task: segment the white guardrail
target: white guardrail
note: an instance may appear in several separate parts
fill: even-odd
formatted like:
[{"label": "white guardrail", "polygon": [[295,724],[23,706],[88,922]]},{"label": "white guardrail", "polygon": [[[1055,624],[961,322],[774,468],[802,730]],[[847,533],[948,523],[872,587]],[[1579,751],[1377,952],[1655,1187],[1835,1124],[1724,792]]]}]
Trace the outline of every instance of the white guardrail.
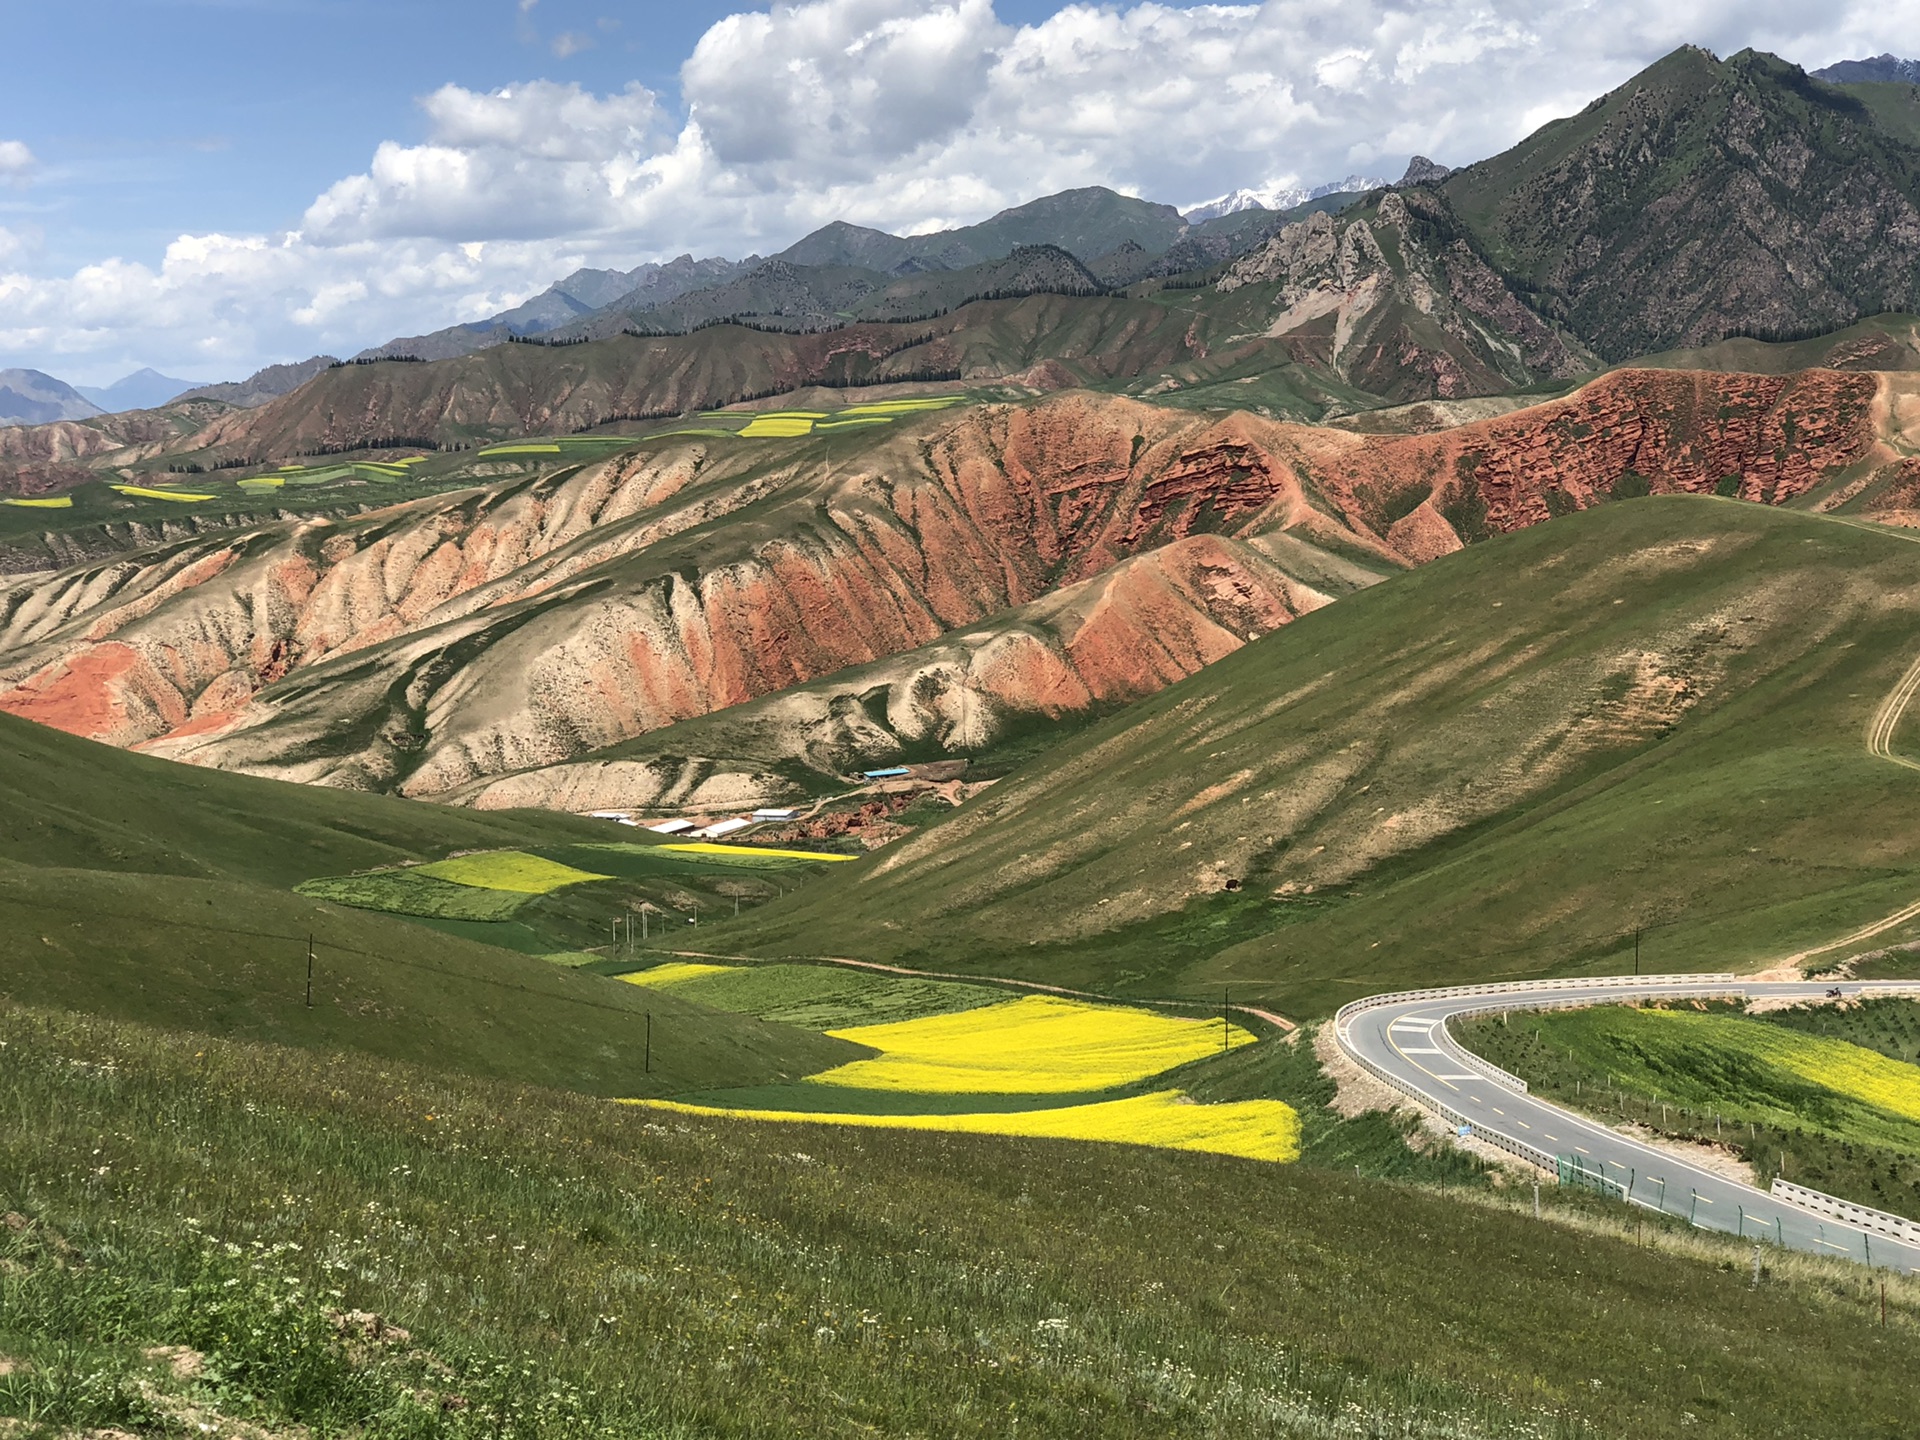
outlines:
[{"label": "white guardrail", "polygon": [[1774,1197],[1794,1203],[1802,1208],[1843,1222],[1857,1229],[1884,1235],[1920,1248],[1920,1225],[1903,1217],[1856,1204],[1776,1177],[1769,1190]]},{"label": "white guardrail", "polygon": [[[1376,1079],[1448,1121],[1459,1134],[1471,1136],[1558,1176],[1562,1158],[1471,1119],[1424,1091],[1384,1070],[1346,1043],[1346,1030],[1353,1016],[1370,1009],[1430,999],[1470,998],[1477,995],[1510,995],[1518,991],[1528,997],[1523,1001],[1463,1008],[1446,1017],[1496,1013],[1513,1009],[1577,1008],[1591,1003],[1590,992],[1621,987],[1624,977],[1576,977],[1572,978],[1433,988],[1368,996],[1340,1007],[1334,1018],[1336,1038],[1343,1052]],[[1732,977],[1716,974],[1635,977],[1632,983],[1681,998],[1745,997],[1744,986]],[[1466,1050],[1447,1034],[1448,1053],[1493,1082],[1526,1094],[1526,1082]]]},{"label": "white guardrail", "polygon": [[[1632,977],[1591,977],[1433,988],[1368,996],[1341,1006],[1333,1019],[1338,1048],[1374,1078],[1452,1124],[1459,1134],[1479,1139],[1565,1181],[1587,1185],[1652,1209],[1662,1208],[1630,1194],[1617,1182],[1573,1160],[1576,1173],[1568,1174],[1569,1161],[1476,1122],[1429,1093],[1383,1069],[1351,1046],[1348,1031],[1353,1016],[1374,1008],[1433,999],[1468,999],[1477,995],[1516,996],[1498,1003],[1450,1010],[1437,1028],[1447,1044],[1447,1054],[1494,1082],[1526,1094],[1527,1083],[1466,1050],[1448,1031],[1445,1020],[1515,1010],[1578,1008],[1595,1003],[1595,992],[1628,988],[1642,992],[1634,998],[1749,998],[1751,987],[1768,985],[1718,973]],[[1860,1205],[1776,1177],[1769,1190],[1773,1197],[1871,1234],[1880,1234],[1920,1249],[1920,1223]],[[1846,982],[1849,994],[1920,994],[1920,985],[1910,981]]]}]

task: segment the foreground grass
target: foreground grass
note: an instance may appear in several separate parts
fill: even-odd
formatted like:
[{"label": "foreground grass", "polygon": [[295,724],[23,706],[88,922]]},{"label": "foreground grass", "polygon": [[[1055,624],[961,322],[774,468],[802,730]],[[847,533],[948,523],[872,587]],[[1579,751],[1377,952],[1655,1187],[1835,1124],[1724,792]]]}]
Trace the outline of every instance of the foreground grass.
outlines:
[{"label": "foreground grass", "polygon": [[1469,1048],[1526,1079],[1534,1091],[1590,1112],[1640,1124],[1671,1136],[1726,1146],[1753,1165],[1757,1183],[1764,1188],[1778,1175],[1869,1206],[1920,1219],[1920,1070],[1909,1059],[1920,1018],[1920,1005],[1908,1000],[1883,1000],[1845,1009],[1822,1007],[1745,1017],[1730,1007],[1672,1010],[1609,1007],[1457,1022],[1456,1033]]},{"label": "foreground grass", "polygon": [[[1811,1264],[1751,1288],[1739,1251],[1661,1252],[1325,1170],[1104,1146],[664,1119],[574,1096],[441,1077],[400,1065],[169,1035],[123,1024],[0,1008],[0,1206],[23,1217],[0,1277],[0,1352],[31,1364],[0,1385],[0,1406],[56,1424],[157,1425],[139,1412],[146,1346],[192,1344],[209,1358],[196,1392],[226,1413],[308,1424],[316,1434],[435,1436],[686,1435],[1562,1435],[1639,1434],[1892,1436],[1905,1433],[1920,1332],[1906,1287],[1893,1287],[1891,1325],[1875,1324],[1860,1271]],[[358,1306],[412,1331],[406,1346],[356,1347],[326,1317]]]}]

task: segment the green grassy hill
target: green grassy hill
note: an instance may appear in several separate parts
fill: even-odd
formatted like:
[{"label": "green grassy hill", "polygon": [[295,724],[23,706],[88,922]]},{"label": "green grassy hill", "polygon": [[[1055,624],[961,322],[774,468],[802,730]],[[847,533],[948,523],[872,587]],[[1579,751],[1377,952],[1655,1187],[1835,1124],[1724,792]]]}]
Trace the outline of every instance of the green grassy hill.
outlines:
[{"label": "green grassy hill", "polygon": [[[1920,548],[1900,532],[1709,498],[1663,498],[1602,507],[1473,547],[1311,614],[1067,742],[935,826],[715,935],[713,942],[766,954],[835,952],[1140,993],[1235,994],[1313,1013],[1390,986],[1627,969],[1638,927],[1647,969],[1745,968],[1825,944],[1920,900],[1920,777],[1866,751],[1866,724],[1919,652]],[[1814,957],[1829,960],[1907,937],[1909,920]]]},{"label": "green grassy hill", "polygon": [[[1909,1433],[1920,1290],[1894,1276],[1883,1327],[1876,1274],[1808,1256],[1769,1256],[1757,1288],[1743,1246],[1626,1219],[1577,1194],[1545,1193],[1554,1224],[1534,1220],[1524,1197],[1461,1199],[1327,1169],[1094,1145],[702,1120],[439,1076],[411,1067],[187,1038],[0,1007],[0,1358],[0,1415],[35,1414],[62,1433],[107,1426],[157,1433],[156,1408],[193,1405],[192,1423],[231,1435],[234,1420],[407,1440],[756,1436],[1135,1437],[1399,1435],[1554,1440],[1603,1435],[1892,1437]],[[208,1363],[189,1385],[147,1347],[193,1346]]]},{"label": "green grassy hill", "polygon": [[[661,1094],[724,1083],[768,1083],[857,1057],[859,1049],[800,1030],[717,1013],[401,919],[325,903],[290,892],[303,879],[480,849],[607,841],[611,826],[543,812],[477,812],[273,782],[153,760],[0,715],[0,996],[207,1032],[431,1063],[441,1069],[611,1094]],[[305,1003],[308,936],[318,951],[312,1008]],[[646,1012],[654,1016],[651,1062],[646,1049]]]}]

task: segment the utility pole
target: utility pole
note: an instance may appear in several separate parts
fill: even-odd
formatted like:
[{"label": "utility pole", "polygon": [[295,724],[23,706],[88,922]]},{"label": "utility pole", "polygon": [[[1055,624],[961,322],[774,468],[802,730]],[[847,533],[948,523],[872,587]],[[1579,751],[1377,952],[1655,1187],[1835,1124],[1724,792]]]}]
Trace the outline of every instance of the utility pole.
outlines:
[{"label": "utility pole", "polygon": [[649,1010],[645,1015],[645,1056],[643,1073],[650,1074],[651,1048],[651,1014]]},{"label": "utility pole", "polygon": [[1637,978],[1640,973],[1640,951],[1641,929],[1637,925],[1634,934],[1634,974]]},{"label": "utility pole", "polygon": [[648,922],[649,916],[645,901],[642,905],[641,915],[643,926],[643,945],[648,942],[649,928]]},{"label": "utility pole", "polygon": [[1223,1056],[1230,1051],[1230,988],[1223,988],[1222,1020],[1223,1024]]},{"label": "utility pole", "polygon": [[307,967],[305,997],[305,1008],[313,1009],[313,980],[315,957],[313,937],[310,932],[307,950]]}]

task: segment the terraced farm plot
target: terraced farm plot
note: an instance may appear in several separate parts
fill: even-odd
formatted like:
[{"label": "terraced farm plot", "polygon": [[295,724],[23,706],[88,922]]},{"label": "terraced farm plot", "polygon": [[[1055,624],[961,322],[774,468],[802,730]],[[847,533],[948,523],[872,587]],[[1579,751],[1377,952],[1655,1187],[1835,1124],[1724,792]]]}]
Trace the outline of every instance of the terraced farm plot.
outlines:
[{"label": "terraced farm plot", "polygon": [[896,419],[947,409],[965,402],[965,396],[929,396],[863,403],[837,410],[792,410],[749,412],[723,410],[703,413],[702,419],[747,420],[744,426],[736,430],[671,431],[667,434],[718,434],[750,439],[773,438],[798,438],[817,433],[890,424]]},{"label": "terraced farm plot", "polygon": [[[1105,1094],[1224,1049],[1221,1024],[1043,996],[1012,999],[995,987],[826,966],[789,964],[748,967],[674,961],[619,978],[715,1008],[814,1029],[882,1052],[791,1084],[684,1098],[671,1106],[691,1113],[888,1128],[1099,1141],[1207,1151],[1269,1161],[1293,1161],[1300,1153],[1301,1124],[1298,1112],[1281,1100],[1265,1097],[1202,1105],[1173,1087],[1142,1094]],[[1225,1037],[1232,1046],[1250,1044],[1254,1037],[1235,1027]],[[886,1023],[846,1024],[880,1016]]]},{"label": "terraced farm plot", "polygon": [[1254,1042],[1254,1036],[1239,1026],[1038,995],[986,1008],[890,1024],[855,1027],[829,1033],[883,1052],[878,1059],[853,1062],[811,1078],[815,1084],[939,1094],[1063,1094],[1100,1090],[1136,1082],[1181,1065]]},{"label": "terraced farm plot", "polygon": [[208,502],[216,499],[214,495],[206,493],[184,492],[125,484],[112,484],[110,488],[123,495],[135,498],[154,499],[186,503]]},{"label": "terraced farm plot", "polygon": [[418,867],[418,873],[463,886],[528,895],[544,895],[571,885],[609,879],[607,875],[585,871],[525,852],[509,850],[486,852],[452,858]]},{"label": "terraced farm plot", "polygon": [[480,458],[540,455],[574,455],[583,458],[593,458],[634,444],[636,437],[620,435],[570,435],[508,442],[487,447],[477,452]]},{"label": "terraced farm plot", "polygon": [[571,886],[609,878],[519,851],[509,850],[478,853],[423,865],[305,881],[295,888],[300,893],[357,908],[428,919],[493,923],[511,920],[534,900]]},{"label": "terraced farm plot", "polygon": [[728,1108],[669,1101],[631,1102],[682,1113],[725,1116],[788,1123],[832,1123],[860,1127],[1095,1141],[1214,1153],[1283,1164],[1300,1158],[1300,1116],[1281,1100],[1259,1100],[1200,1105],[1175,1088],[1150,1094],[1082,1105],[1014,1112],[903,1115],[818,1113]]},{"label": "terraced farm plot", "polygon": [[355,875],[319,878],[295,886],[297,893],[356,908],[413,917],[492,923],[509,920],[532,898],[524,893],[478,888],[425,875],[421,866]]},{"label": "terraced farm plot", "polygon": [[626,876],[675,871],[686,873],[808,871],[859,858],[828,853],[699,842],[675,844],[643,844],[610,842],[584,844],[551,853],[584,856],[582,863],[597,864]]},{"label": "terraced farm plot", "polygon": [[753,420],[738,433],[743,438],[791,438],[810,434],[814,426],[814,417],[763,416]]},{"label": "terraced farm plot", "polygon": [[819,1030],[906,1020],[975,1009],[1006,1002],[1009,993],[999,988],[876,973],[825,965],[786,964],[736,966],[672,963],[619,977],[633,984],[670,989],[677,996],[719,1009]]}]

